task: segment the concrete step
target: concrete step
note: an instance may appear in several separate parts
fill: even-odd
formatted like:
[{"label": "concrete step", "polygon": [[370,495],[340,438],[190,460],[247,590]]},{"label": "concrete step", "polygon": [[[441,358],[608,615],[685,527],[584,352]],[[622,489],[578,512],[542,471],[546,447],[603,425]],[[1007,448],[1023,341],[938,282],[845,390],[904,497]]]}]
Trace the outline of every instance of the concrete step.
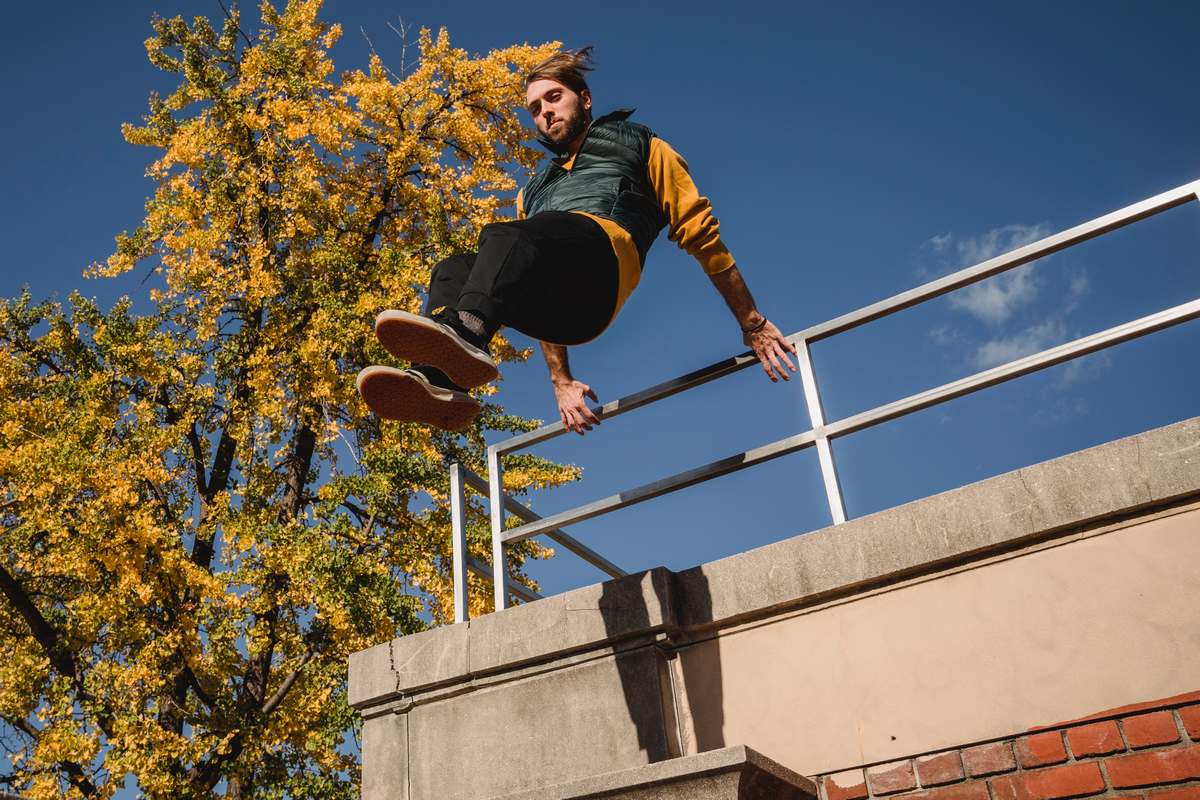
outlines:
[{"label": "concrete step", "polygon": [[816,800],[816,788],[813,782],[745,746],[735,746],[664,761],[553,786],[504,795],[493,800],[677,800]]}]

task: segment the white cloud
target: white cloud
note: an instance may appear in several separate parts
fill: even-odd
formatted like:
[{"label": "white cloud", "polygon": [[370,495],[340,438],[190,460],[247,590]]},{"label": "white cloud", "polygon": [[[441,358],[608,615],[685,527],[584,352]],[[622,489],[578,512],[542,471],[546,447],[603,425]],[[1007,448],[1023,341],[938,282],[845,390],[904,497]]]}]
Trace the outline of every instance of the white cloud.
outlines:
[{"label": "white cloud", "polygon": [[953,239],[952,233],[944,233],[946,234],[936,235],[930,238],[927,243],[930,248],[936,252],[943,252]]},{"label": "white cloud", "polygon": [[968,312],[986,324],[998,325],[1008,320],[1018,308],[1029,304],[1037,297],[1040,286],[1033,273],[1031,263],[1005,273],[964,288],[950,295],[949,300],[951,307]]},{"label": "white cloud", "polygon": [[1086,273],[1079,273],[1071,276],[1067,296],[1063,305],[1063,314],[1069,314],[1076,310],[1080,305],[1080,301],[1083,295],[1087,293],[1089,286],[1089,280]]},{"label": "white cloud", "polygon": [[[989,369],[1060,344],[1068,339],[1067,319],[1080,307],[1082,298],[1091,290],[1087,271],[1071,269],[1065,276],[1057,277],[1036,272],[1038,262],[1034,261],[952,293],[948,297],[950,308],[966,312],[989,327],[1017,323],[1040,316],[1042,320],[1008,336],[1006,331],[993,331],[994,335],[981,343],[970,332],[951,323],[944,323],[927,331],[929,339],[935,345],[962,349],[969,365],[978,370]],[[924,277],[940,275],[983,262],[1046,237],[1050,232],[1049,226],[1043,223],[1035,225],[1006,225],[972,237],[957,237],[952,232],[932,236],[921,245],[917,271]],[[1103,352],[1070,361],[1052,386],[1060,392],[1078,384],[1094,379],[1113,365],[1110,356]],[[1034,305],[1052,286],[1051,294],[1033,309],[1038,315],[1017,313]]]},{"label": "white cloud", "polygon": [[[1036,225],[1007,225],[992,229],[978,236],[956,237],[952,232],[932,236],[923,243],[918,261],[918,274],[924,277],[946,274],[987,260],[1045,237],[1050,231],[1045,223]],[[1016,310],[1036,299],[1040,286],[1032,265],[1026,265],[956,291],[949,296],[950,307],[966,311],[988,325],[997,325],[1009,319]]]},{"label": "white cloud", "polygon": [[[1040,285],[1033,270],[1034,264],[1027,264],[950,294],[950,307],[966,311],[986,324],[997,325],[1009,319],[1017,309],[1030,303],[1037,297]],[[993,229],[979,236],[961,238],[953,243],[958,268],[974,265],[1021,247],[1049,235],[1049,227],[1045,223],[1036,225],[1008,225]],[[951,243],[947,241],[940,246],[943,252]]]},{"label": "white cloud", "polygon": [[972,362],[977,369],[985,369],[1009,362],[1062,342],[1066,337],[1065,324],[1059,319],[1051,319],[1030,327],[1012,337],[999,337],[988,340],[976,348],[972,356]]},{"label": "white cloud", "polygon": [[942,346],[947,346],[959,341],[962,337],[958,330],[948,325],[942,325],[929,331],[929,338],[936,344]]},{"label": "white cloud", "polygon": [[1055,383],[1055,388],[1061,390],[1066,389],[1074,385],[1097,377],[1112,366],[1112,359],[1108,351],[1100,351],[1089,355],[1075,358],[1069,362]]}]

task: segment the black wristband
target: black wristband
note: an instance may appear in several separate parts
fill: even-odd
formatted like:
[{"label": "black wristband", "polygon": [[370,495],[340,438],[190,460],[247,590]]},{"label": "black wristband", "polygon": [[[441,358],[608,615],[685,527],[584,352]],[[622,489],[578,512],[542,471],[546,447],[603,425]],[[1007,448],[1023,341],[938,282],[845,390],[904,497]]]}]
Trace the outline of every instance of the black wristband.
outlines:
[{"label": "black wristband", "polygon": [[742,328],[742,332],[745,334],[753,334],[763,329],[769,320],[764,316],[760,322],[751,328]]}]

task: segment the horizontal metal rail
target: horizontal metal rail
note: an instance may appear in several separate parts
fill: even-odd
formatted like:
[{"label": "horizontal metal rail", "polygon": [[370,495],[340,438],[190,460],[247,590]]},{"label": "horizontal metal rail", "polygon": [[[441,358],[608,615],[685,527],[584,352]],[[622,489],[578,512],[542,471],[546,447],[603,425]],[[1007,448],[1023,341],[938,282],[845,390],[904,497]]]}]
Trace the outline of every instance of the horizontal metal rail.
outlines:
[{"label": "horizontal metal rail", "polygon": [[830,437],[842,436],[967,394],[1018,377],[1200,317],[1200,298],[1039,352],[847,418],[826,426],[825,433]]},{"label": "horizontal metal rail", "polygon": [[[1150,333],[1200,317],[1200,298],[1021,358],[831,423],[825,423],[810,352],[810,344],[986,279],[1193,200],[1200,200],[1200,181],[1195,181],[1133,204],[838,317],[791,334],[788,338],[797,346],[806,403],[813,426],[811,430],[571,509],[543,518],[504,494],[499,484],[502,470],[500,456],[559,436],[568,431],[560,421],[491,445],[488,449],[490,484],[465,469],[462,477],[481,492],[487,487],[492,503],[493,551],[501,564],[505,546],[544,533],[601,568],[612,564],[564,533],[562,527],[629,506],[816,445],[834,524],[846,520],[830,440]],[[594,410],[598,417],[609,419],[759,363],[749,351],[605,404]],[[496,568],[494,579],[497,610],[506,606],[508,590],[520,596],[516,586],[507,585],[507,574]],[[505,508],[527,522],[509,530],[502,530],[501,499]]]},{"label": "horizontal metal rail", "polygon": [[777,441],[771,444],[712,462],[604,499],[600,500],[508,530],[502,536],[506,545],[543,533],[548,528],[554,528],[581,521],[688,487],[712,478],[732,473],[783,456],[814,444],[815,438],[812,430]]},{"label": "horizontal metal rail", "polygon": [[730,456],[687,471],[508,530],[502,536],[506,544],[523,540],[545,532],[546,527],[562,527],[672,492],[791,453],[814,444],[820,434],[831,438],[855,432],[1017,377],[1178,324],[1200,317],[1200,298],[1008,363],[807,432],[782,439],[759,448]]},{"label": "horizontal metal rail", "polygon": [[988,278],[1146,218],[1194,200],[1200,200],[1200,181],[1195,181],[1125,207],[966,268],[812,327],[795,335],[813,342],[847,331],[871,321]]},{"label": "horizontal metal rail", "polygon": [[[598,418],[608,419],[701,385],[759,363],[752,351],[721,361],[603,405],[593,410]],[[556,437],[567,431],[563,423],[557,422],[511,438],[492,446],[501,454],[529,447]]]}]

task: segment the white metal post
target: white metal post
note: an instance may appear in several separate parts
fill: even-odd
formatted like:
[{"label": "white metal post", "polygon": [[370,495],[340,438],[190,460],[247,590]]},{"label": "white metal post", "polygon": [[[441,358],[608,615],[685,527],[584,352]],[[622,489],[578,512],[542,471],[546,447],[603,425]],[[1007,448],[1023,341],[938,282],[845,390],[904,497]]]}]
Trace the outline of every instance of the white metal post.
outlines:
[{"label": "white metal post", "polygon": [[449,465],[450,483],[450,498],[452,525],[452,550],[454,605],[454,623],[465,622],[468,618],[467,602],[468,596],[466,559],[467,551],[465,528],[465,500],[462,467],[460,463],[454,462]]},{"label": "white metal post", "polygon": [[488,467],[489,499],[493,549],[492,561],[494,594],[496,611],[507,609],[509,592],[505,546],[503,538],[504,512],[502,474],[499,449],[494,445],[488,448]]},{"label": "white metal post", "polygon": [[840,524],[847,521],[837,471],[828,437],[825,432],[825,422],[811,357],[809,342],[805,337],[795,341],[803,389],[815,439],[819,462],[833,524]]}]

